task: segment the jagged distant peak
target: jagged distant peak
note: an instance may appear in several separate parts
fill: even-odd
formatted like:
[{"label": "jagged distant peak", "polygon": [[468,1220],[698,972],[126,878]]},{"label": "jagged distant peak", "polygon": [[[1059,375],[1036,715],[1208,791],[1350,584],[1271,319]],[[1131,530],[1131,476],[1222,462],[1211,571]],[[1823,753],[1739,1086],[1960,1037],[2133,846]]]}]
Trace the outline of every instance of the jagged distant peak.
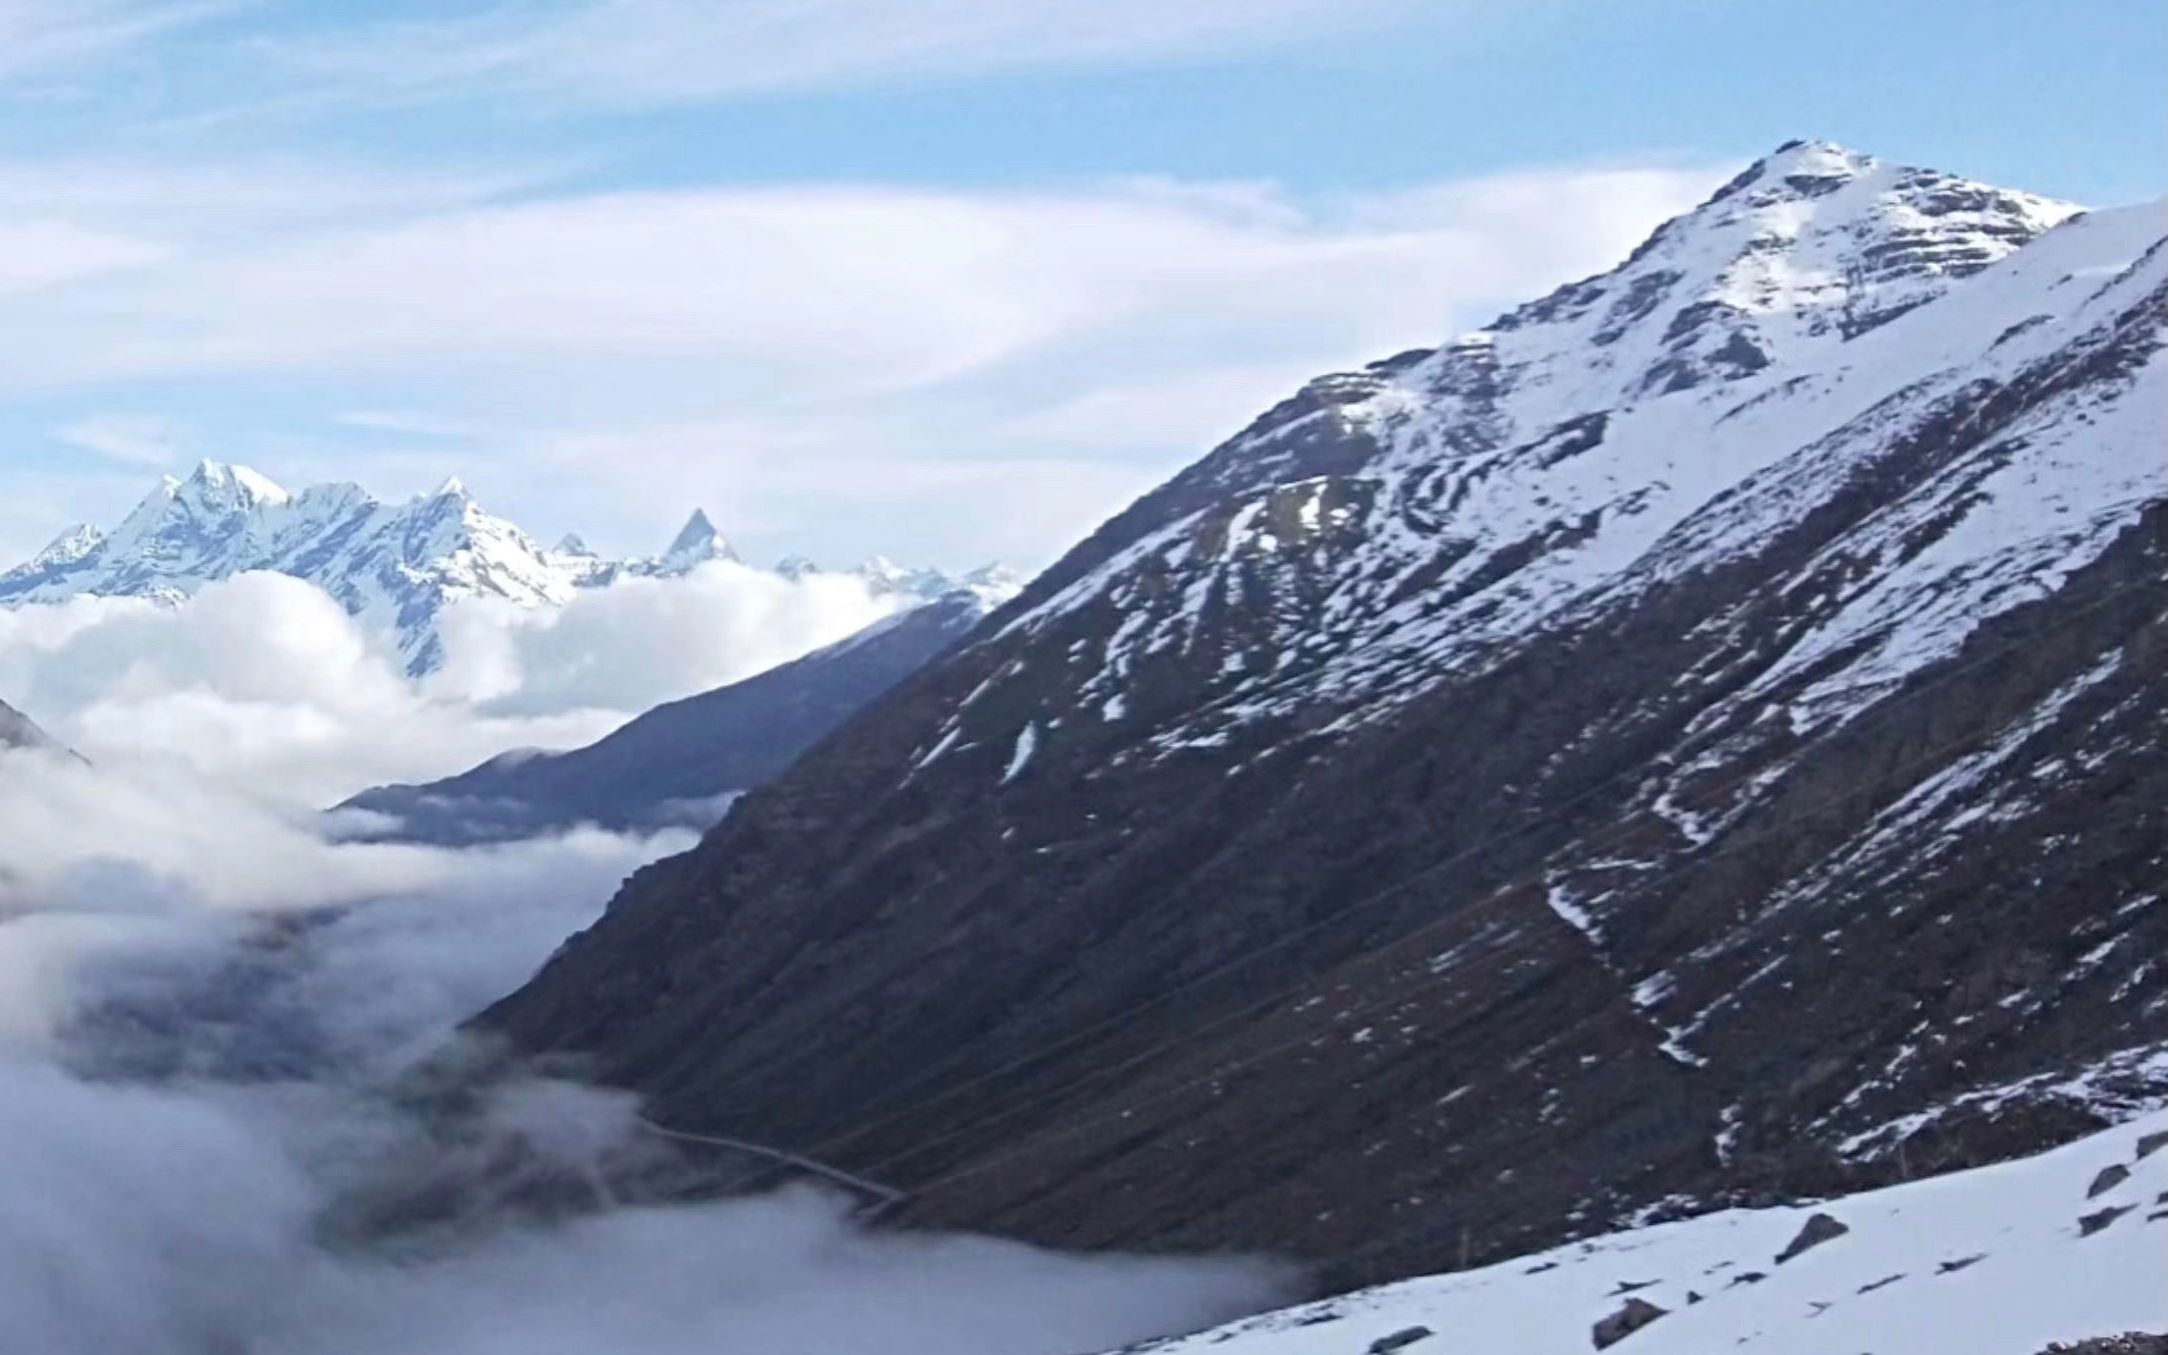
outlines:
[{"label": "jagged distant peak", "polygon": [[180,493],[222,505],[245,507],[263,504],[285,504],[292,498],[285,488],[264,474],[248,466],[209,459],[200,461],[188,478],[175,487]]},{"label": "jagged distant peak", "polygon": [[66,529],[51,540],[33,559],[33,564],[56,565],[65,564],[80,560],[98,547],[104,541],[104,533],[89,523],[77,523]]},{"label": "jagged distant peak", "polygon": [[997,587],[1019,591],[1027,580],[1023,572],[1003,562],[991,561],[965,573],[961,581],[968,585]]},{"label": "jagged distant peak", "polygon": [[667,553],[673,555],[709,550],[721,541],[719,532],[703,509],[695,508],[674,539]]},{"label": "jagged distant peak", "polygon": [[852,572],[877,592],[904,595],[928,600],[962,593],[971,595],[981,607],[990,610],[1007,602],[1021,592],[1025,580],[1019,572],[996,561],[959,575],[932,568],[913,568],[900,565],[886,556],[877,554],[868,558]]},{"label": "jagged distant peak", "polygon": [[[294,495],[252,468],[207,460],[184,479],[164,475],[118,527],[103,533],[88,524],[69,529],[27,563],[0,574],[0,606],[57,601],[83,594],[144,597],[175,605],[214,581],[254,571],[283,573],[316,584],[366,623],[392,634],[410,673],[419,677],[444,660],[436,625],[444,607],[465,597],[490,597],[533,609],[561,606],[580,591],[631,578],[675,578],[714,561],[742,562],[704,511],[694,511],[665,555],[605,560],[574,533],[547,549],[515,524],[487,512],[460,478],[449,477],[434,491],[389,504],[349,481],[314,485]],[[1006,599],[982,583],[889,566],[897,581],[881,588],[915,603],[969,587],[988,607]]]},{"label": "jagged distant peak", "polygon": [[703,509],[695,508],[664,554],[644,572],[681,575],[709,561],[740,562],[740,558]]}]

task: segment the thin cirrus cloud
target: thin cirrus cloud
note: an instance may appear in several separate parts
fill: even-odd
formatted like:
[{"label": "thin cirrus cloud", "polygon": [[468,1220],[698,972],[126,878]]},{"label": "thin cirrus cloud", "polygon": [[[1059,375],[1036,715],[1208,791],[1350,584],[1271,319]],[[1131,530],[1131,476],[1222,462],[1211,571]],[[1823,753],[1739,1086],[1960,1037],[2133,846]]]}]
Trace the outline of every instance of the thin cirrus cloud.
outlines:
[{"label": "thin cirrus cloud", "polygon": [[138,251],[173,250],[166,262],[84,277],[9,306],[16,333],[0,383],[20,387],[145,377],[318,369],[348,371],[450,363],[485,368],[568,359],[622,366],[689,358],[716,365],[715,381],[771,391],[776,377],[821,377],[820,397],[947,383],[1029,357],[1096,348],[1093,364],[1059,395],[1074,400],[1127,355],[1148,355],[1154,381],[1173,374],[1160,364],[1242,366],[1285,357],[1357,359],[1381,342],[1440,338],[1480,308],[1604,264],[1714,181],[1720,171],[1703,167],[1557,169],[1439,184],[1418,191],[1313,205],[1276,194],[1174,193],[1162,185],[1109,184],[1056,192],[976,192],[853,186],[695,190],[546,197],[422,212],[356,229],[305,227],[226,249],[149,240]]},{"label": "thin cirrus cloud", "polygon": [[[1030,563],[1311,375],[1449,337],[1508,303],[1614,262],[1653,226],[1719,181],[1719,166],[1562,166],[1326,200],[1265,186],[1145,181],[1006,191],[839,185],[500,196],[482,182],[415,185],[405,205],[354,222],[282,205],[274,185],[257,185],[244,219],[149,239],[159,258],[0,297],[0,392],[79,395],[107,408],[135,406],[143,382],[178,382],[201,400],[264,378],[337,381],[339,402],[322,410],[315,458],[340,478],[339,446],[455,428],[426,454],[485,486],[492,466],[551,465],[563,502],[513,496],[513,513],[643,548],[693,501],[720,511],[738,533],[774,528],[784,549],[850,557],[873,549],[965,563],[998,553]],[[863,481],[904,497],[884,519],[919,533],[903,539],[827,540],[818,525]],[[1082,494],[1015,517],[962,513],[950,497],[959,483],[1032,499],[1049,463]],[[71,220],[85,231],[162,218],[85,196]],[[352,423],[354,408],[394,411],[371,430]],[[313,178],[291,186],[314,202],[324,189]],[[399,392],[429,382],[424,405]]]},{"label": "thin cirrus cloud", "polygon": [[113,414],[100,414],[73,421],[54,431],[56,441],[115,462],[128,465],[160,467],[172,464],[179,455],[174,430],[162,420],[140,416]]},{"label": "thin cirrus cloud", "polygon": [[493,94],[602,105],[644,106],[702,102],[744,95],[1063,67],[1118,66],[1230,55],[1314,35],[1370,27],[1415,7],[1407,0],[1194,0],[1177,6],[1146,0],[809,0],[557,0],[468,11],[426,20],[347,25],[274,44],[266,49],[293,73],[349,92],[380,97],[437,98]]},{"label": "thin cirrus cloud", "polygon": [[207,20],[233,9],[232,3],[219,0],[0,0],[0,80],[46,77],[62,69],[110,55],[163,34]]}]

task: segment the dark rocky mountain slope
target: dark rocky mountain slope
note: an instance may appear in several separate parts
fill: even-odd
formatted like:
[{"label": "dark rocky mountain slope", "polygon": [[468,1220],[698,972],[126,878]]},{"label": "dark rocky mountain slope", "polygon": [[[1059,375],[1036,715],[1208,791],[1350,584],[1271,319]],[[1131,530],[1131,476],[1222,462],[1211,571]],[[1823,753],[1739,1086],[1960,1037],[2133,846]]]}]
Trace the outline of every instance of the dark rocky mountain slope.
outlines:
[{"label": "dark rocky mountain slope", "polygon": [[767,782],[860,708],[958,641],[985,613],[979,596],[961,591],[898,614],[844,641],[732,685],[660,706],[587,747],[560,753],[512,753],[435,783],[374,787],[338,807],[388,817],[365,836],[454,844],[513,839],[588,823],[619,831],[675,826],[711,827],[733,795]]},{"label": "dark rocky mountain slope", "polygon": [[692,852],[637,874],[602,918],[478,1024],[648,1095],[659,1122],[791,1146],[914,1191],[906,1218],[1078,1245],[1265,1248],[1325,1260],[1342,1282],[1495,1258],[1691,1202],[1858,1185],[2001,1155],[2094,1125],[2168,1085],[2168,748],[2168,496],[2163,221],[2157,209],[2091,214],[1812,143],[1762,161],[1607,274],[1565,288],[1445,347],[1318,381],[1099,530],[946,658],[908,679],[738,808]]},{"label": "dark rocky mountain slope", "polygon": [[51,747],[53,743],[49,736],[25,715],[4,703],[0,703],[0,749]]}]

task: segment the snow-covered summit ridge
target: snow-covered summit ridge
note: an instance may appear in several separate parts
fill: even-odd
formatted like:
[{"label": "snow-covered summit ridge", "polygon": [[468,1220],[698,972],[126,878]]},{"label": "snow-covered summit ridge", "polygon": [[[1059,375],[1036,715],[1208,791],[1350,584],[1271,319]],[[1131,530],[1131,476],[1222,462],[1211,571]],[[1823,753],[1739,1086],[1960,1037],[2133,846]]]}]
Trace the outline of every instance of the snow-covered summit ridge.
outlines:
[{"label": "snow-covered summit ridge", "polygon": [[[251,468],[206,459],[185,478],[166,476],[109,532],[82,524],[68,529],[28,562],[0,576],[0,606],[53,602],[80,595],[140,596],[176,603],[216,580],[251,571],[280,572],[319,585],[366,625],[393,638],[411,675],[432,671],[444,658],[436,624],[444,607],[461,598],[496,598],[524,607],[561,606],[581,590],[632,578],[678,578],[713,562],[743,563],[704,512],[696,510],[665,553],[616,561],[598,557],[576,534],[547,549],[519,527],[486,511],[456,476],[432,492],[401,503],[384,502],[352,483],[321,484],[293,493]],[[994,567],[957,579],[933,570],[903,571],[884,562],[859,574],[874,588],[909,603],[966,590],[989,607],[1015,592]]]},{"label": "snow-covered summit ridge", "polygon": [[[2067,204],[1882,161],[1821,142],[1793,142],[1748,168],[1694,209],[1662,225],[1616,269],[1556,290],[1455,341],[1316,380],[1117,519],[1031,589],[1010,633],[1074,625],[1097,631],[1076,653],[1082,704],[1118,712],[1168,708],[1138,684],[1177,660],[1210,672],[1210,700],[1183,699],[1182,725],[1149,731],[1156,751],[1220,742],[1234,728],[1317,704],[1377,714],[1438,675],[1476,661],[1634,576],[1663,536],[1723,502],[1755,476],[1853,424],[1852,463],[1889,443],[1894,412],[1958,398],[1967,380],[2002,379],[2088,327],[2114,324],[2115,304],[2095,294],[2160,235],[2158,217],[2084,216]],[[2000,484],[2053,485],[2075,510],[2111,498],[2086,486],[2133,486],[2144,438],[2117,433],[2051,456],[2044,440],[2012,448]],[[2054,269],[2022,266],[2041,236],[2059,237]],[[1849,471],[1825,456],[1819,474],[1832,485]],[[1987,499],[1947,506],[1984,521]],[[2006,328],[2023,323],[2038,330],[1997,346]],[[1704,539],[1700,562],[1728,547]]]}]

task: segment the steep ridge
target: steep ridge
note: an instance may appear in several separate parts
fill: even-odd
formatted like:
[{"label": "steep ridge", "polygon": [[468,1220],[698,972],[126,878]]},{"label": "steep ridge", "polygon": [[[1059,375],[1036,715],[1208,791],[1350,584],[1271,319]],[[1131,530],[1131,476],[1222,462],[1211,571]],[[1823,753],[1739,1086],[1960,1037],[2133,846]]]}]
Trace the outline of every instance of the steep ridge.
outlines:
[{"label": "steep ridge", "polygon": [[387,819],[357,827],[358,836],[453,844],[516,839],[586,823],[621,831],[677,826],[705,829],[717,822],[731,797],[769,781],[859,709],[953,645],[985,616],[986,607],[975,592],[958,592],[883,620],[858,635],[730,686],[660,706],[587,747],[560,753],[534,752],[506,754],[456,776],[425,784],[371,788],[338,807]]},{"label": "steep ridge", "polygon": [[[622,560],[598,558],[576,535],[547,550],[516,525],[486,512],[458,479],[403,504],[386,504],[348,482],[314,486],[295,495],[250,468],[206,460],[184,479],[167,476],[109,533],[84,525],[69,529],[31,560],[0,576],[0,607],[57,601],[77,595],[142,596],[176,603],[210,582],[253,570],[283,573],[317,584],[368,627],[394,638],[409,674],[420,677],[441,665],[444,655],[437,622],[446,607],[463,598],[490,598],[529,608],[561,606],[582,589],[606,586],[626,578],[678,578],[712,562],[743,562],[698,509],[662,555]],[[933,570],[905,571],[877,558],[855,574],[877,591],[921,602],[963,587],[1005,597],[1007,572],[993,565],[957,580]],[[820,571],[800,560],[787,571],[793,578]]]},{"label": "steep ridge", "polygon": [[0,750],[51,747],[54,743],[45,732],[24,714],[0,701]]},{"label": "steep ridge", "polygon": [[956,653],[896,689],[734,813],[692,853],[636,875],[602,920],[481,1021],[529,1051],[581,1055],[599,1076],[648,1092],[664,1122],[794,1145],[916,1191],[912,1216],[1081,1245],[1259,1246],[1326,1259],[1342,1282],[1512,1254],[1615,1223],[1646,1207],[1838,1188],[2020,1152],[2146,1103],[2165,1079],[2143,1055],[2168,1037],[2168,992],[2156,967],[2168,874],[2162,658],[2168,635],[2163,223],[2157,208],[2067,218],[2067,208],[1813,144],[1792,144],[1662,229],[1625,263],[1448,346],[1318,382],[1101,529]]}]

